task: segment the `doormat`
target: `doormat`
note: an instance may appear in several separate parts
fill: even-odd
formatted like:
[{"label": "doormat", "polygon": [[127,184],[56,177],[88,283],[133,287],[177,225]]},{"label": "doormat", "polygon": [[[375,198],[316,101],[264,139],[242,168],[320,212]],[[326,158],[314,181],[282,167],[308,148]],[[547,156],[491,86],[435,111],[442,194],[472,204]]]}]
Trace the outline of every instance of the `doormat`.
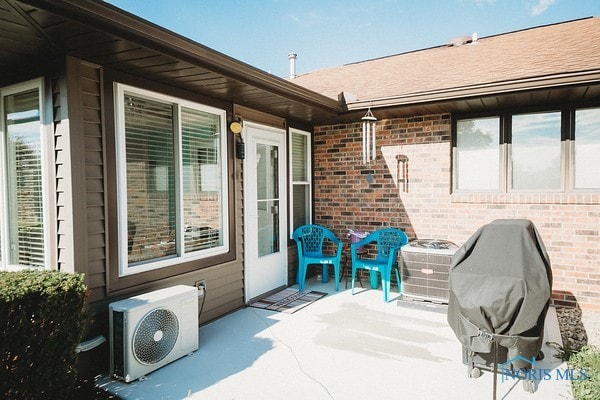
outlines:
[{"label": "doormat", "polygon": [[303,291],[301,292],[296,289],[288,288],[271,295],[263,299],[250,303],[251,308],[252,307],[287,313],[293,313],[307,306],[313,302],[327,295],[327,293],[315,291]]}]

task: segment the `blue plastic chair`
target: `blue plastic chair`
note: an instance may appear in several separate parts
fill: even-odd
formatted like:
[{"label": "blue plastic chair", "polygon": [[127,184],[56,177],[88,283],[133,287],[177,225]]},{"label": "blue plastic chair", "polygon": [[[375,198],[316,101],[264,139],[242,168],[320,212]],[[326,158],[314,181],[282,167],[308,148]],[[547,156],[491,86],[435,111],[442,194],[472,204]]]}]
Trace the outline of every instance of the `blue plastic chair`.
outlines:
[{"label": "blue plastic chair", "polygon": [[[334,269],[336,291],[339,290],[339,279],[340,267],[343,244],[329,229],[319,225],[312,224],[298,227],[293,233],[293,238],[297,243],[299,262],[297,281],[299,285],[299,290],[303,292],[306,277],[307,267],[312,264],[318,264],[322,266],[322,283],[328,283],[328,266],[332,265]],[[323,253],[323,246],[326,239],[330,241],[337,246],[335,255],[328,255]]]},{"label": "blue plastic chair", "polygon": [[[402,230],[395,228],[384,228],[371,233],[361,240],[351,244],[352,274],[352,294],[354,294],[355,275],[358,269],[370,270],[370,274],[371,288],[376,289],[378,286],[377,274],[380,272],[384,299],[385,303],[389,301],[390,283],[392,269],[395,271],[399,294],[401,291],[401,284],[397,262],[397,253],[400,248],[408,243],[408,237]],[[359,249],[372,243],[376,243],[377,247],[377,256],[374,258],[359,258]]]}]

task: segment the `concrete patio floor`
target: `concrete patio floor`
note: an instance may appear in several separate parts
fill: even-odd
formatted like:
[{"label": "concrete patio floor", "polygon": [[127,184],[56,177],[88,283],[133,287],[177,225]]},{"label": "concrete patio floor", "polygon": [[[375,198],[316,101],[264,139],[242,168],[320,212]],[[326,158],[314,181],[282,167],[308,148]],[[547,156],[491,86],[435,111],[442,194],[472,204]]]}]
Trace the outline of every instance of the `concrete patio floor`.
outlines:
[{"label": "concrete patio floor", "polygon": [[[354,296],[340,284],[340,292],[335,292],[333,283],[323,284],[313,279],[307,282],[306,290],[326,291],[328,295],[293,314],[281,313],[252,308],[245,308],[200,327],[200,346],[198,351],[149,374],[145,380],[126,383],[102,377],[96,384],[123,399],[149,400],[186,399],[350,399],[493,399],[493,373],[486,372],[478,379],[467,378],[467,368],[462,362],[461,346],[446,321],[446,307],[395,299],[384,304],[381,290],[359,289]],[[529,393],[524,390],[520,381],[498,377],[497,399],[572,399],[570,381],[556,378],[555,372],[565,370],[567,365],[554,356],[556,350],[544,344],[545,359],[537,363],[537,368],[552,370],[550,379],[537,382],[535,393]],[[544,342],[561,342],[555,310],[551,307],[546,321]]]}]

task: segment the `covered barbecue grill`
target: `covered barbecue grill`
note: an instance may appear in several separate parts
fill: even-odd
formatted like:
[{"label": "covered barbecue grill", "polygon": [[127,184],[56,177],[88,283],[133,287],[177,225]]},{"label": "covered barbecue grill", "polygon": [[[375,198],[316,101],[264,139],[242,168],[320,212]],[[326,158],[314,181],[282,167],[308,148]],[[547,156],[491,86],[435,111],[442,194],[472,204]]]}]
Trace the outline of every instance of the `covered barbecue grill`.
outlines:
[{"label": "covered barbecue grill", "polygon": [[495,220],[480,228],[453,256],[449,277],[449,291],[448,322],[464,348],[464,358],[470,376],[477,377],[480,372],[475,360],[484,360],[482,367],[489,367],[488,362],[494,358],[493,371],[497,371],[497,365],[510,361],[515,370],[532,367],[524,360],[540,359],[545,317],[549,306],[552,282],[550,261],[542,241],[533,223],[525,219]]}]

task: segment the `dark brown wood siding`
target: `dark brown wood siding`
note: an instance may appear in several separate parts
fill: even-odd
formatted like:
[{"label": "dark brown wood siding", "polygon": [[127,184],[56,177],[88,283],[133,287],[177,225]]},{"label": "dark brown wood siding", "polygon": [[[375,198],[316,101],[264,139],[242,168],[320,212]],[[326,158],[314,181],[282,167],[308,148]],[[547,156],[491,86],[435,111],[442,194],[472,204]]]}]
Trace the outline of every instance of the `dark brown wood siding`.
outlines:
[{"label": "dark brown wood siding", "polygon": [[91,303],[105,298],[106,286],[106,255],[104,183],[104,152],[102,102],[102,68],[68,56],[66,60],[65,74],[53,79],[52,87],[54,102],[54,112],[57,201],[57,258],[59,270],[84,273],[89,290]]},{"label": "dark brown wood siding", "polygon": [[83,125],[85,163],[84,168],[86,199],[85,203],[86,209],[87,231],[85,232],[87,240],[87,264],[88,286],[92,293],[91,301],[104,298],[106,282],[106,258],[105,199],[104,168],[104,150],[102,104],[102,69],[93,65],[82,63],[80,69],[82,119]]},{"label": "dark brown wood siding", "polygon": [[51,80],[52,102],[54,134],[55,162],[56,196],[57,218],[57,267],[61,270],[68,270],[69,260],[68,252],[69,246],[65,229],[65,225],[69,219],[68,216],[65,188],[68,184],[65,181],[68,175],[66,170],[68,167],[68,155],[65,154],[68,140],[67,136],[68,128],[68,116],[66,79],[64,75],[59,73],[53,76]]}]

